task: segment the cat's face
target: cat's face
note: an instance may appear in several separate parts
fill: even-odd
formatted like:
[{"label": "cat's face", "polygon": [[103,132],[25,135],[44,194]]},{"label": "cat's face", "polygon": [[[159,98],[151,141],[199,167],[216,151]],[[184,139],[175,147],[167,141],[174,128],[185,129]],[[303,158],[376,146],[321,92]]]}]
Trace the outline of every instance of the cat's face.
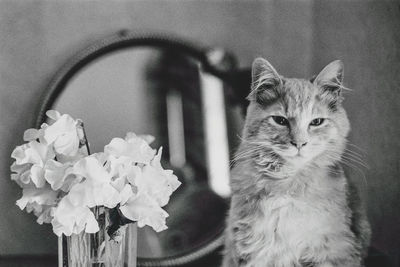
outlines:
[{"label": "cat's face", "polygon": [[265,150],[258,150],[260,157],[271,158],[277,161],[282,165],[286,165],[293,169],[297,170],[311,163],[322,163],[326,164],[339,158],[344,148],[346,137],[349,131],[349,123],[345,112],[341,104],[342,99],[340,94],[342,73],[342,64],[338,61],[333,62],[324,69],[313,82],[301,79],[292,79],[284,78],[278,74],[268,62],[262,59],[257,59],[253,65],[253,89],[249,97],[250,102],[246,122],[245,139],[253,144],[257,144]]}]

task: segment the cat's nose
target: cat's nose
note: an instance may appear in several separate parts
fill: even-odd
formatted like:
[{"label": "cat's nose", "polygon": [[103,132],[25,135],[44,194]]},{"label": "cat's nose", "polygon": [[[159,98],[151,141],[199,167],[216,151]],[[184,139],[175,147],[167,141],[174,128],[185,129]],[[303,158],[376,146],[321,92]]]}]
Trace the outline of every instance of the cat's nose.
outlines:
[{"label": "cat's nose", "polygon": [[306,145],[308,143],[306,142],[297,142],[291,141],[290,143],[294,146],[298,148],[299,149]]}]

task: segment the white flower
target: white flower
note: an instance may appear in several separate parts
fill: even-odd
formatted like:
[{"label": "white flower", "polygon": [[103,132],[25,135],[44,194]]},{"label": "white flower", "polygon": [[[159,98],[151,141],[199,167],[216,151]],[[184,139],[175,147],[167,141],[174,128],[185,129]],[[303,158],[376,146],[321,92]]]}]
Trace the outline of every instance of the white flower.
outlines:
[{"label": "white flower", "polygon": [[181,184],[171,170],[164,170],[160,163],[162,151],[160,148],[157,154],[149,145],[155,138],[148,136],[141,137],[129,132],[125,139],[115,138],[105,147],[105,153],[108,157],[105,165],[107,169],[112,176],[112,185],[121,193],[121,198],[120,209],[124,216],[132,220],[137,221],[140,227],[147,225],[151,226],[154,230],[159,231],[166,229],[165,219],[168,215],[161,207],[165,206],[169,201],[171,195]]},{"label": "white flower", "polygon": [[122,190],[120,192],[121,200],[120,204],[123,205],[133,196],[134,196],[131,185],[127,184],[122,188]]},{"label": "white flower", "polygon": [[88,156],[87,146],[83,146],[79,148],[76,154],[77,155],[71,156],[64,155],[62,154],[58,154],[56,155],[57,159],[58,162],[63,163],[73,164],[85,157]]},{"label": "white flower", "polygon": [[55,111],[47,111],[46,113],[50,118],[55,119],[55,122],[44,129],[44,139],[48,144],[52,144],[56,153],[68,156],[75,156],[78,152],[80,140],[82,137],[77,129],[78,121],[74,120],[72,117],[66,114],[62,115]]},{"label": "white flower", "polygon": [[162,207],[166,205],[169,201],[169,199],[172,194],[181,184],[171,170],[164,170],[161,166],[160,161],[162,152],[162,148],[160,148],[157,154],[151,162],[150,164],[143,167],[142,175],[138,175],[136,179],[135,183],[139,191],[144,191],[158,203]]},{"label": "white flower", "polygon": [[48,186],[41,188],[36,188],[31,184],[23,188],[23,196],[15,203],[19,206],[21,210],[26,209],[27,213],[33,212],[37,218],[37,222],[40,224],[46,223],[50,223],[52,218],[52,209],[56,204],[58,200],[58,193],[52,190]]},{"label": "white flower", "polygon": [[[40,188],[45,185],[44,172],[44,166],[46,161],[55,157],[54,153],[50,147],[46,144],[40,143],[36,141],[31,141],[28,143],[17,147],[12,151],[11,157],[15,159],[15,164],[12,168],[12,171],[16,171],[18,178],[24,178],[24,181],[19,180],[26,185],[27,179],[26,167],[30,165],[29,174],[30,179],[34,183],[36,187]],[[25,173],[21,173],[21,169],[25,169]],[[15,175],[12,179],[16,179]],[[21,167],[17,167],[18,164]],[[24,176],[21,175],[24,174]]]},{"label": "white flower", "polygon": [[155,200],[150,197],[145,193],[140,192],[129,199],[125,204],[120,206],[120,210],[125,217],[133,221],[137,221],[139,227],[142,227],[146,225],[150,226],[157,232],[167,229],[166,222],[166,218],[168,217],[168,213],[161,208]]},{"label": "white flower", "polygon": [[68,195],[72,204],[76,206],[83,205],[90,207],[99,206],[105,206],[109,208],[115,207],[121,200],[119,193],[111,184],[111,175],[104,169],[103,165],[98,158],[98,153],[79,160],[74,166],[72,173],[79,176],[84,177],[83,181],[77,184],[73,185]]},{"label": "white flower", "polygon": [[58,197],[58,193],[52,190],[50,187],[46,186],[42,188],[37,188],[33,186],[23,188],[23,195],[16,203],[18,207],[22,210],[26,208],[30,204],[43,206],[48,205],[55,205],[57,201]]},{"label": "white flower", "polygon": [[125,137],[125,139],[126,141],[131,143],[132,142],[136,142],[134,141],[138,138],[144,139],[143,140],[150,145],[155,139],[155,137],[151,135],[138,135],[138,137],[135,133],[131,132],[128,132]]},{"label": "white flower", "polygon": [[30,128],[32,129],[27,129],[24,133],[23,140],[26,141],[32,141],[37,140],[43,136],[43,132],[42,129],[37,130],[39,129]]},{"label": "white flower", "polygon": [[37,220],[36,220],[38,224],[48,223],[52,223],[51,222],[53,218],[53,215],[54,209],[53,205],[49,206],[43,206],[42,208],[42,212],[35,214],[38,218]]},{"label": "white flower", "polygon": [[54,110],[50,110],[46,111],[46,114],[49,119],[53,121],[52,122],[53,124],[55,120],[56,121],[62,116],[58,111]]},{"label": "white flower", "polygon": [[137,136],[132,133],[127,133],[127,139],[125,140],[121,138],[113,138],[109,144],[104,147],[104,152],[110,155],[117,157],[125,157],[136,163],[148,164],[153,158],[155,154],[155,150],[150,147],[147,141]]},{"label": "white flower", "polygon": [[25,164],[19,165],[14,162],[13,163],[10,168],[11,172],[11,180],[15,181],[21,188],[26,187],[26,185],[30,184],[31,180],[30,175],[30,170],[32,166],[32,164]]},{"label": "white flower", "polygon": [[39,129],[33,129],[35,128],[28,129],[24,132],[23,139],[23,140],[27,142],[34,141],[38,141],[41,143],[46,143],[46,141],[44,139],[44,131],[48,126],[48,124],[47,123],[43,123]]},{"label": "white flower", "polygon": [[56,191],[60,189],[65,192],[69,192],[72,186],[81,181],[82,177],[76,176],[73,172],[73,164],[69,163],[64,163],[64,164],[54,160],[50,160],[46,162],[44,176],[46,180],[51,186],[52,189]]},{"label": "white flower", "polygon": [[54,233],[58,236],[64,235],[69,236],[72,234],[79,234],[84,230],[88,233],[94,233],[99,231],[99,227],[94,215],[87,206],[75,206],[72,202],[71,204],[70,198],[67,196],[62,199],[58,205],[54,210],[54,217],[52,221],[51,221],[53,228]]},{"label": "white flower", "polygon": [[26,210],[28,213],[33,212],[36,217],[38,217],[36,221],[40,224],[46,223],[50,223],[53,218],[53,206],[55,205],[40,205],[35,202],[31,203],[28,203],[26,207]]},{"label": "white flower", "polygon": [[133,133],[128,133],[125,138],[114,138],[104,149],[104,153],[99,153],[88,156],[85,146],[80,148],[80,143],[83,138],[81,128],[81,123],[66,114],[62,115],[56,111],[49,110],[46,114],[53,121],[49,124],[43,123],[40,129],[29,129],[24,132],[24,139],[27,143],[15,148],[11,155],[15,160],[11,167],[11,179],[17,182],[23,189],[23,196],[17,201],[17,205],[28,212],[32,212],[38,217],[37,222],[41,224],[51,222],[55,233],[59,236],[63,234],[67,235],[78,234],[83,231],[93,233],[98,231],[99,227],[95,217],[90,208],[98,206],[103,206],[111,209],[119,205],[119,209],[126,218],[138,222],[139,228],[148,225],[158,232],[167,228],[166,221],[168,213],[161,208],[168,203],[171,195],[181,184],[171,170],[164,170],[160,164],[162,149],[157,152],[148,145],[155,140],[153,136],[138,136]]}]

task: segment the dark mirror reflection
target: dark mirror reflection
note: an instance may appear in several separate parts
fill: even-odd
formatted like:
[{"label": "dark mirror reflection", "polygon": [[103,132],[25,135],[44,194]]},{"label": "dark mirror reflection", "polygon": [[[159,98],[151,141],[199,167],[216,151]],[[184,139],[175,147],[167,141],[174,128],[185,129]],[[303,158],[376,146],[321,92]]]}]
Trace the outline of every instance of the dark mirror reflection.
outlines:
[{"label": "dark mirror reflection", "polygon": [[[95,60],[73,76],[53,107],[62,113],[68,113],[84,121],[92,152],[99,152],[114,137],[124,137],[127,132],[132,131],[138,134],[150,134],[156,138],[153,147],[163,146],[163,166],[173,170],[183,184],[173,196],[166,208],[170,216],[167,220],[168,230],[156,234],[150,227],[139,228],[138,239],[138,258],[156,258],[182,255],[214,241],[221,235],[228,206],[229,157],[238,141],[237,135],[241,127],[242,119],[240,108],[231,104],[225,94],[225,84],[220,80],[202,71],[199,63],[176,52],[147,48],[128,48],[107,54]],[[221,110],[212,110],[216,107]]]}]

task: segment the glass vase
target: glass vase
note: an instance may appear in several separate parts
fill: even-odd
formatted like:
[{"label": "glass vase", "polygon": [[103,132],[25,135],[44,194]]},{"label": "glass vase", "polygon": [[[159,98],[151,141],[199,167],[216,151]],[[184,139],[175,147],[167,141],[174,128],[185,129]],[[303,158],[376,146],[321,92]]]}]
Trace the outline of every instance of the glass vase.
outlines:
[{"label": "glass vase", "polygon": [[66,237],[64,236],[60,238],[59,243],[59,267],[136,267],[137,245],[137,224],[133,223],[120,227],[116,236],[112,238],[108,235],[107,230],[110,223],[108,213],[108,209],[103,207],[95,207],[93,211],[99,225],[100,230],[96,233],[90,234],[84,232]]}]

